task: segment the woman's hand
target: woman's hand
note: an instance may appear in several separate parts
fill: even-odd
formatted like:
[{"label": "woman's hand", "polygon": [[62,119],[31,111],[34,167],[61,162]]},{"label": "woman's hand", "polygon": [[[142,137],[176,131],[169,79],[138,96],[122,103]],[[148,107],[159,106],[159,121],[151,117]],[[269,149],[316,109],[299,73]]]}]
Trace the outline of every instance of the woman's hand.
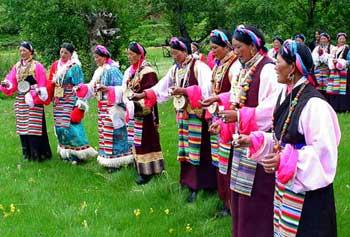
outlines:
[{"label": "woman's hand", "polygon": [[237,141],[236,142],[237,146],[236,144],[235,147],[247,147],[251,146],[251,137],[248,135],[240,134]]},{"label": "woman's hand", "polygon": [[215,123],[212,123],[209,127],[208,131],[212,134],[219,134],[220,132],[220,124],[217,122],[213,122]]},{"label": "woman's hand", "polygon": [[226,110],[222,111],[218,111],[220,112],[218,113],[220,118],[221,118],[223,122],[228,123],[232,123],[237,121],[237,111],[235,110]]},{"label": "woman's hand", "polygon": [[145,98],[146,95],[145,92],[141,92],[143,93],[133,93],[128,99],[130,100],[137,101],[142,99]]},{"label": "woman's hand", "polygon": [[211,96],[201,101],[200,102],[203,107],[207,107],[211,105],[216,102],[219,102],[220,100],[218,96],[216,95],[212,96]]},{"label": "woman's hand", "polygon": [[9,81],[4,80],[6,81],[1,81],[1,86],[5,88],[7,88],[11,85],[7,82]]},{"label": "woman's hand", "polygon": [[267,155],[262,159],[262,164],[266,173],[273,173],[278,169],[280,160],[280,154],[278,153],[271,153]]},{"label": "woman's hand", "polygon": [[103,85],[100,85],[97,89],[98,92],[107,92],[108,91],[108,87]]},{"label": "woman's hand", "polygon": [[187,95],[186,90],[185,88],[178,87],[174,87],[172,88],[171,89],[171,95]]}]

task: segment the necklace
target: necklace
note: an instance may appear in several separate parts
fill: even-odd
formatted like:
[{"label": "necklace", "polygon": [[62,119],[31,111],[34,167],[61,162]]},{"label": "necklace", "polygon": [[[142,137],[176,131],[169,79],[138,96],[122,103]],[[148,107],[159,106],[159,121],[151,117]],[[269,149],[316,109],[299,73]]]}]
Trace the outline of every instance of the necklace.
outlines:
[{"label": "necklace", "polygon": [[292,98],[292,94],[290,95],[290,99],[291,101],[289,107],[289,111],[287,117],[284,122],[282,129],[282,130],[279,141],[278,139],[277,139],[274,128],[274,118],[273,116],[272,123],[272,131],[274,142],[274,151],[280,151],[281,149],[282,140],[285,135],[287,131],[287,129],[291,121],[291,117],[293,113],[298,102],[300,96],[302,92],[305,88],[308,83],[308,81],[306,81],[306,82],[302,84],[295,97],[292,101],[291,98]]},{"label": "necklace", "polygon": [[[249,63],[249,65],[247,62],[246,68],[243,68],[240,73],[236,82],[232,82],[232,89],[231,100],[236,108],[242,108],[244,105],[247,99],[247,94],[250,88],[250,85],[253,80],[253,75],[255,74],[257,65],[259,64],[264,57],[260,54],[256,54]],[[248,66],[251,65],[250,67]]]},{"label": "necklace", "polygon": [[237,59],[237,56],[232,53],[230,53],[222,60],[223,62],[224,63],[220,65],[216,65],[214,69],[211,82],[212,82],[213,92],[215,94],[219,94],[221,90],[224,79],[225,76],[227,71],[235,60]]}]

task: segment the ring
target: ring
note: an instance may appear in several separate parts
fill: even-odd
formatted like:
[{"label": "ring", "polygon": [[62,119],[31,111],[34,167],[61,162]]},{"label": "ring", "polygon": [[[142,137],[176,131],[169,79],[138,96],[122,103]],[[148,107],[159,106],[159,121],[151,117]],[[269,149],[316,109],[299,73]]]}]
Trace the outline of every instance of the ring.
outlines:
[{"label": "ring", "polygon": [[275,171],[275,168],[273,167],[270,169],[273,171]]}]

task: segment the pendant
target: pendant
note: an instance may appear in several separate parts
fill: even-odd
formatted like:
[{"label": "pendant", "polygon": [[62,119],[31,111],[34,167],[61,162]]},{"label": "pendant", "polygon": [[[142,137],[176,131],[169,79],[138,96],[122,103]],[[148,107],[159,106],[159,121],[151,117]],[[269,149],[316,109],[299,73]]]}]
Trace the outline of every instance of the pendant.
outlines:
[{"label": "pendant", "polygon": [[22,80],[23,81],[19,81],[18,84],[17,88],[20,93],[27,93],[30,89],[30,83],[28,81]]},{"label": "pendant", "polygon": [[54,97],[59,98],[65,97],[64,96],[64,88],[63,88],[60,86],[55,86],[54,95]]},{"label": "pendant", "polygon": [[182,94],[181,96],[177,95],[175,96],[174,97],[173,104],[176,110],[180,110],[184,108],[186,104],[186,99]]}]

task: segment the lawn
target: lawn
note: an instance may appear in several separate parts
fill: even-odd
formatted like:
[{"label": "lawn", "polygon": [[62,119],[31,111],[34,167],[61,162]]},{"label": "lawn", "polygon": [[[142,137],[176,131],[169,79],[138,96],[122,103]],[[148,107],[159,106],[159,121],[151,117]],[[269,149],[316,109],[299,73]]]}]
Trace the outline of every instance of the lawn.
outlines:
[{"label": "lawn", "polygon": [[[221,237],[230,236],[231,222],[230,218],[217,219],[213,217],[220,202],[215,194],[201,192],[196,202],[192,204],[185,203],[188,191],[178,185],[179,167],[176,157],[177,138],[176,133],[175,115],[171,104],[167,103],[160,106],[160,131],[162,148],[166,163],[166,172],[153,180],[145,186],[139,186],[134,183],[136,173],[134,167],[126,167],[112,174],[107,173],[94,159],[82,165],[75,166],[62,162],[55,154],[52,160],[41,163],[22,161],[19,139],[15,132],[15,118],[13,108],[13,99],[0,100],[0,124],[1,128],[0,145],[1,162],[0,169],[1,178],[0,183],[0,236],[114,236],[127,237],[176,236]],[[335,182],[335,189],[339,236],[347,236],[350,223],[349,217],[350,209],[350,177],[349,164],[350,150],[349,146],[350,114],[340,114],[339,119],[343,131],[339,154],[338,170]],[[96,103],[92,101],[91,108],[84,121],[90,142],[93,146],[97,147],[97,126]],[[164,75],[171,62],[169,58],[164,59],[160,50],[149,48],[148,52],[151,62],[157,62],[157,69],[160,75]],[[46,111],[48,130],[52,151],[56,151],[57,142],[53,131],[52,106],[47,106]]]}]

